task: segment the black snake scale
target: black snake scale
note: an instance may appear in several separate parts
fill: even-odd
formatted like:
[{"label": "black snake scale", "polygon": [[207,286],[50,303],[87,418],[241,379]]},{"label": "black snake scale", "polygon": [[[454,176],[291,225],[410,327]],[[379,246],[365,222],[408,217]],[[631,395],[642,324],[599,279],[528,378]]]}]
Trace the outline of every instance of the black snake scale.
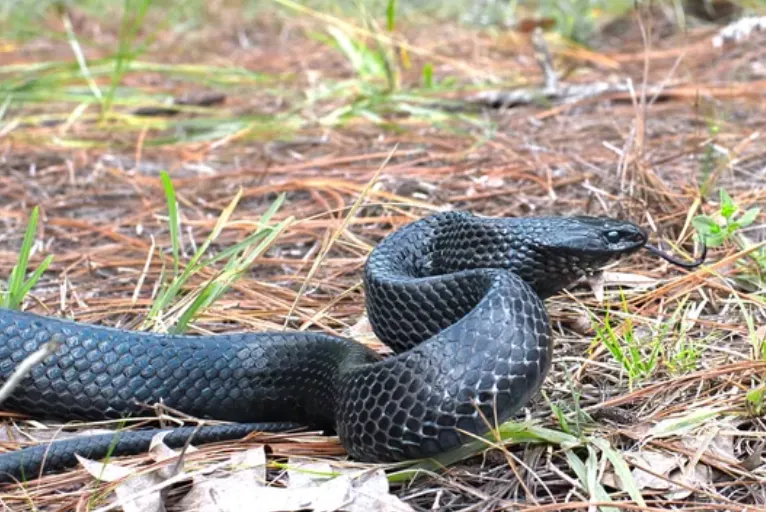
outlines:
[{"label": "black snake scale", "polygon": [[[458,447],[473,435],[487,432],[487,421],[506,421],[538,391],[552,363],[552,338],[543,300],[609,261],[645,246],[646,234],[631,222],[593,217],[484,218],[464,212],[437,213],[395,231],[371,252],[364,270],[367,312],[375,334],[396,353],[385,359],[355,341],[317,333],[289,332],[227,334],[209,336],[167,335],[119,330],[0,309],[0,379],[6,380],[19,362],[49,340],[58,338],[63,344],[54,355],[33,369],[1,407],[6,410],[24,413],[36,418],[92,420],[130,416],[146,412],[141,404],[163,403],[193,416],[241,423],[201,428],[194,439],[198,443],[239,437],[252,430],[279,430],[295,424],[336,431],[350,456],[360,461],[396,461],[427,457]],[[116,439],[116,455],[144,451],[155,430],[55,442],[0,456],[0,479],[30,478],[76,464],[72,451],[102,458]],[[183,444],[191,430],[177,430],[170,444]],[[45,465],[41,464],[41,450],[48,450]]]}]

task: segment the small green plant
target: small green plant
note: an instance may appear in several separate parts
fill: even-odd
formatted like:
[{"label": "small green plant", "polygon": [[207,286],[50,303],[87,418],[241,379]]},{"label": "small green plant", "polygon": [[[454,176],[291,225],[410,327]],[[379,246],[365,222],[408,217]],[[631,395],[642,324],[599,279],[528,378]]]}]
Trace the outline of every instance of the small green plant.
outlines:
[{"label": "small green plant", "polygon": [[751,208],[740,215],[736,215],[739,209],[725,189],[720,189],[720,206],[716,216],[700,215],[696,216],[691,220],[693,225],[700,235],[704,237],[706,244],[711,247],[717,247],[721,246],[726,242],[739,230],[753,223],[760,213],[760,208],[756,207]]},{"label": "small green plant", "polygon": [[692,224],[710,247],[722,246],[727,243],[732,243],[742,251],[746,251],[746,255],[735,262],[737,272],[732,279],[745,289],[757,296],[762,295],[766,281],[766,247],[753,247],[757,244],[748,237],[743,228],[751,225],[756,221],[762,210],[758,207],[753,207],[743,212],[733,200],[726,190],[720,189],[720,203],[718,211],[712,215],[698,215],[692,219]]},{"label": "small green plant", "polygon": [[39,207],[34,207],[30,217],[24,238],[21,247],[16,265],[12,269],[6,288],[0,294],[0,306],[10,309],[18,309],[22,303],[27,294],[37,282],[53,260],[53,256],[49,255],[45,258],[38,268],[33,271],[29,278],[25,280],[29,259],[35,240],[35,236],[39,215]]}]

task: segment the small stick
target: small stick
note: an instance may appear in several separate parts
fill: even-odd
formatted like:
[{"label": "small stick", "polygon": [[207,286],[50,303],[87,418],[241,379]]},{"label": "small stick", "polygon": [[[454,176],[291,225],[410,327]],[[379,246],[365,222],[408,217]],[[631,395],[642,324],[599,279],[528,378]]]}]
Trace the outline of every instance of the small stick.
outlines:
[{"label": "small stick", "polygon": [[57,350],[60,345],[60,341],[54,338],[50,341],[45,343],[36,351],[25,358],[17,367],[14,372],[7,380],[0,389],[0,405],[11,395],[14,390],[32,369],[36,365],[40,363],[46,358]]}]

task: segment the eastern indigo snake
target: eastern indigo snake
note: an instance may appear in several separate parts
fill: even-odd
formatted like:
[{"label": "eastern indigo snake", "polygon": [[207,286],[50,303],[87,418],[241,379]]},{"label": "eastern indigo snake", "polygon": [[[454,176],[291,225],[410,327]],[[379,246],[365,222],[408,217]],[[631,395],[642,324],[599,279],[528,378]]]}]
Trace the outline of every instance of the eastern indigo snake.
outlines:
[{"label": "eastern indigo snake", "polygon": [[[160,402],[194,417],[237,422],[230,425],[204,427],[195,433],[194,443],[241,437],[254,430],[279,430],[295,424],[336,432],[349,455],[359,461],[398,461],[432,456],[459,446],[474,435],[487,433],[489,423],[507,420],[539,390],[552,362],[551,330],[543,300],[615,259],[648,246],[646,232],[628,221],[593,217],[487,218],[459,211],[433,214],[395,231],[374,248],[366,262],[363,277],[368,315],[375,334],[396,353],[384,358],[357,342],[313,332],[272,332],[211,335],[168,335],[120,330],[0,309],[0,379],[6,380],[19,362],[52,338],[62,342],[56,353],[33,369],[1,407],[39,419],[94,420],[140,415],[148,404]],[[52,442],[0,455],[0,479],[29,479],[76,464],[74,453],[93,458],[145,451],[155,429]],[[181,445],[193,430],[192,426],[174,431],[165,441],[172,446]]]}]

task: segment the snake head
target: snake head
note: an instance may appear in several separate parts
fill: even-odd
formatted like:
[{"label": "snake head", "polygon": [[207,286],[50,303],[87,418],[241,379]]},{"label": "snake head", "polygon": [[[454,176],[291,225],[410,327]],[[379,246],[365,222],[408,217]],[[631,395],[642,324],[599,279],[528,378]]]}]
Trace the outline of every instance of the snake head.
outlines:
[{"label": "snake head", "polygon": [[605,263],[613,259],[638,250],[647,242],[647,234],[642,228],[630,222],[611,218],[601,217],[576,216],[569,219],[564,230],[560,233],[560,237],[554,239],[558,249],[573,253],[580,252],[590,257],[595,257],[597,261],[600,256],[606,258]]},{"label": "snake head", "polygon": [[550,296],[567,287],[583,277],[591,274],[612,261],[641,249],[647,243],[647,234],[641,227],[627,221],[601,217],[575,216],[546,218],[540,225],[545,227],[535,229],[532,244],[539,248],[534,256],[535,264],[521,266],[519,273],[530,283],[541,296]]}]

